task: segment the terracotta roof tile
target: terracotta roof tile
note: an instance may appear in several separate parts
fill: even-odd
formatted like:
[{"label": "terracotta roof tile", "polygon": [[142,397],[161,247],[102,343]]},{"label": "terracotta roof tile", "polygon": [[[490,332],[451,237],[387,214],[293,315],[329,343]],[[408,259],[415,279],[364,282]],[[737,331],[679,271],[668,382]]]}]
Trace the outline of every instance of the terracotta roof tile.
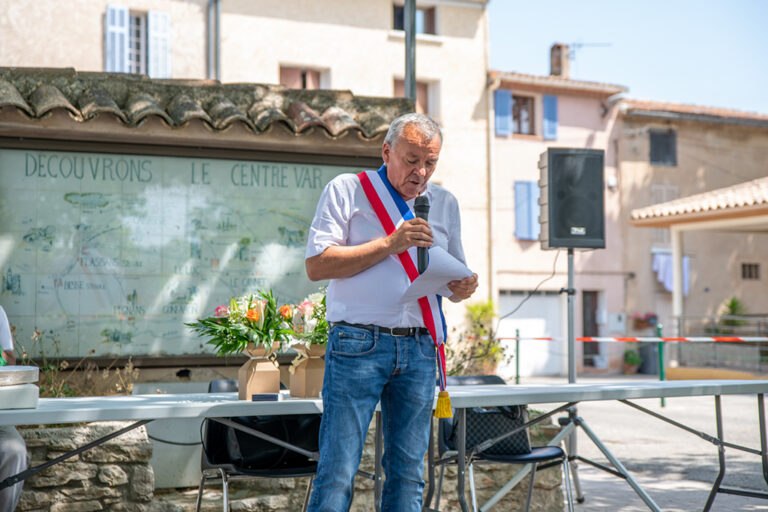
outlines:
[{"label": "terracotta roof tile", "polygon": [[92,118],[100,113],[105,112],[111,113],[119,118],[126,124],[128,119],[107,91],[98,87],[94,87],[85,90],[78,100],[78,105],[83,118],[87,120]]},{"label": "terracotta roof tile", "polygon": [[33,107],[36,117],[41,117],[52,110],[60,108],[66,109],[76,117],[81,117],[79,111],[74,107],[63,93],[56,87],[50,84],[44,84],[38,86],[32,93],[29,98],[29,102]]},{"label": "terracotta roof tile", "polygon": [[153,115],[161,117],[168,125],[172,126],[173,122],[170,116],[151,94],[140,92],[136,92],[127,99],[124,109],[129,120],[129,124],[135,126],[141,123],[148,116]]},{"label": "terracotta roof tile", "polygon": [[754,207],[764,205],[768,208],[768,177],[765,177],[731,186],[662,203],[634,210],[631,213],[631,219],[638,222],[643,221],[660,220],[664,218],[702,214],[708,212],[722,211],[748,207]]},{"label": "terracotta roof tile", "polygon": [[209,103],[206,109],[211,117],[211,122],[214,129],[221,130],[226,128],[234,122],[239,121],[247,125],[252,130],[256,130],[254,125],[244,112],[238,109],[230,99],[224,96],[215,96]]},{"label": "terracotta roof tile", "polygon": [[621,109],[630,115],[633,113],[665,113],[686,115],[709,116],[714,118],[731,119],[739,119],[759,121],[764,121],[768,122],[768,114],[765,114],[714,107],[653,101],[630,99],[623,99],[621,102]]},{"label": "terracotta roof tile", "polygon": [[0,79],[0,107],[9,106],[13,106],[24,111],[28,116],[34,116],[34,112],[24,99],[17,89],[8,81]]},{"label": "terracotta roof tile", "polygon": [[266,132],[277,122],[297,134],[301,134],[314,127],[325,131],[329,137],[338,137],[350,132],[356,132],[364,139],[372,139],[385,133],[392,119],[413,109],[412,101],[400,98],[355,97],[351,92],[322,90],[313,91],[291,90],[278,85],[260,84],[223,84],[209,80],[153,80],[141,75],[78,72],[73,69],[0,68],[0,107],[16,107],[32,118],[38,118],[55,109],[65,109],[79,122],[87,122],[103,113],[113,114],[128,126],[139,126],[150,116],[159,116],[172,128],[184,127],[191,120],[197,119],[207,124],[215,131],[224,130],[234,122],[241,122],[256,135]]},{"label": "terracotta roof tile", "polygon": [[211,118],[208,114],[202,107],[200,103],[187,94],[182,93],[173,97],[167,106],[166,110],[173,120],[175,126],[181,126],[193,119],[200,119],[212,124]]}]

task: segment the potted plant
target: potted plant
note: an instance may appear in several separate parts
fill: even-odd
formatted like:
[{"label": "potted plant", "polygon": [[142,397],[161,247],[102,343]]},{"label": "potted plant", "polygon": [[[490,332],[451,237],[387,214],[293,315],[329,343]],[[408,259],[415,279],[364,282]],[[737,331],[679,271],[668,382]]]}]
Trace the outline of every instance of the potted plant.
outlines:
[{"label": "potted plant", "polygon": [[326,298],[324,292],[318,292],[310,295],[294,308],[292,320],[293,332],[293,339],[292,348],[296,350],[297,356],[292,362],[289,369],[290,377],[289,387],[291,396],[296,397],[318,397],[322,388],[324,372],[324,356],[328,339],[329,325],[326,319]]},{"label": "potted plant", "polygon": [[498,364],[504,359],[505,351],[497,335],[495,326],[496,318],[496,311],[494,303],[490,300],[481,302],[466,304],[466,328],[459,333],[458,337],[446,346],[448,373],[452,375],[469,375],[476,374],[491,375],[496,373]]},{"label": "potted plant", "polygon": [[231,299],[228,306],[221,305],[216,308],[213,316],[201,319],[196,322],[186,324],[199,334],[208,337],[206,343],[215,346],[218,355],[222,356],[241,353],[248,355],[250,359],[238,371],[239,399],[250,399],[255,394],[275,394],[279,392],[280,380],[276,354],[292,333],[289,323],[290,317],[277,307],[277,303],[271,290],[259,290],[256,295],[252,294]]},{"label": "potted plant", "polygon": [[638,351],[633,348],[630,348],[625,351],[624,355],[623,366],[622,370],[624,374],[632,374],[636,373],[643,360]]},{"label": "potted plant", "polygon": [[633,327],[636,329],[643,329],[656,326],[658,319],[657,314],[648,312],[643,315],[639,314],[633,315]]}]

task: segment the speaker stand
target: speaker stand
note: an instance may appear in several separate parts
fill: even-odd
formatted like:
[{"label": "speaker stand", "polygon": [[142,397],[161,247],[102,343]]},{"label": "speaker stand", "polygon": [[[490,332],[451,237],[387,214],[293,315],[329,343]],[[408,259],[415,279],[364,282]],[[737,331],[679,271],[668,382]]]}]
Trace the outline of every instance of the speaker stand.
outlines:
[{"label": "speaker stand", "polygon": [[[574,297],[575,293],[574,282],[574,248],[567,248],[567,254],[568,274],[567,289],[560,289],[560,293],[567,293],[567,324],[568,356],[568,376],[569,384],[575,384],[577,375],[576,368],[576,363],[574,323]],[[576,493],[576,498],[578,503],[583,503],[585,499],[581,487],[578,473],[577,460],[578,455],[577,450],[577,432],[575,428],[568,436],[566,442],[568,455],[570,460],[571,474]],[[574,406],[569,409],[569,419],[572,423],[577,417],[577,408]]]}]

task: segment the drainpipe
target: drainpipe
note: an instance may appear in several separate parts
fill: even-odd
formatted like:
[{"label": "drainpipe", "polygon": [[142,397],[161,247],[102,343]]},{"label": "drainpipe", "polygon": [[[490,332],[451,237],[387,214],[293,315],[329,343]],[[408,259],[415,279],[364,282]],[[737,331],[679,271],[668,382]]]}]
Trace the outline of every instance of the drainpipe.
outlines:
[{"label": "drainpipe", "polygon": [[415,34],[415,24],[416,0],[405,0],[404,11],[405,50],[405,68],[404,91],[406,97],[413,100],[415,109],[416,95],[415,56],[416,47]]},{"label": "drainpipe", "polygon": [[221,76],[220,63],[220,30],[221,4],[221,0],[209,0],[207,10],[207,38],[206,42],[207,50],[207,79],[213,79],[220,80]]},{"label": "drainpipe", "polygon": [[490,74],[490,43],[488,35],[488,21],[486,13],[484,34],[485,40],[485,70],[487,78],[486,96],[487,108],[486,148],[487,170],[488,229],[487,233],[488,243],[487,255],[488,269],[488,298],[498,305],[498,297],[496,259],[494,253],[494,248],[496,217],[495,183],[494,160],[494,146],[495,140],[494,121],[495,117],[494,92],[500,85],[500,76],[492,78]]}]

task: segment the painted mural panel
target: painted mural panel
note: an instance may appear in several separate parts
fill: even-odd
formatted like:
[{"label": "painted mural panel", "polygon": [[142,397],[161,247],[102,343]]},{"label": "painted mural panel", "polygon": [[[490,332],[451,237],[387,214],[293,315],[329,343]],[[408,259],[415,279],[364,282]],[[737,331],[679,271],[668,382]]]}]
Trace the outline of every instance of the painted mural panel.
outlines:
[{"label": "painted mural panel", "polygon": [[337,174],[356,170],[335,166],[212,159],[0,149],[0,301],[16,330],[16,342],[35,355],[44,350],[48,356],[122,355],[133,354],[158,355],[198,354],[212,351],[183,324],[210,313],[233,297],[271,286],[281,301],[294,303],[319,288],[305,277],[303,259],[308,229],[319,196],[325,184]]}]

